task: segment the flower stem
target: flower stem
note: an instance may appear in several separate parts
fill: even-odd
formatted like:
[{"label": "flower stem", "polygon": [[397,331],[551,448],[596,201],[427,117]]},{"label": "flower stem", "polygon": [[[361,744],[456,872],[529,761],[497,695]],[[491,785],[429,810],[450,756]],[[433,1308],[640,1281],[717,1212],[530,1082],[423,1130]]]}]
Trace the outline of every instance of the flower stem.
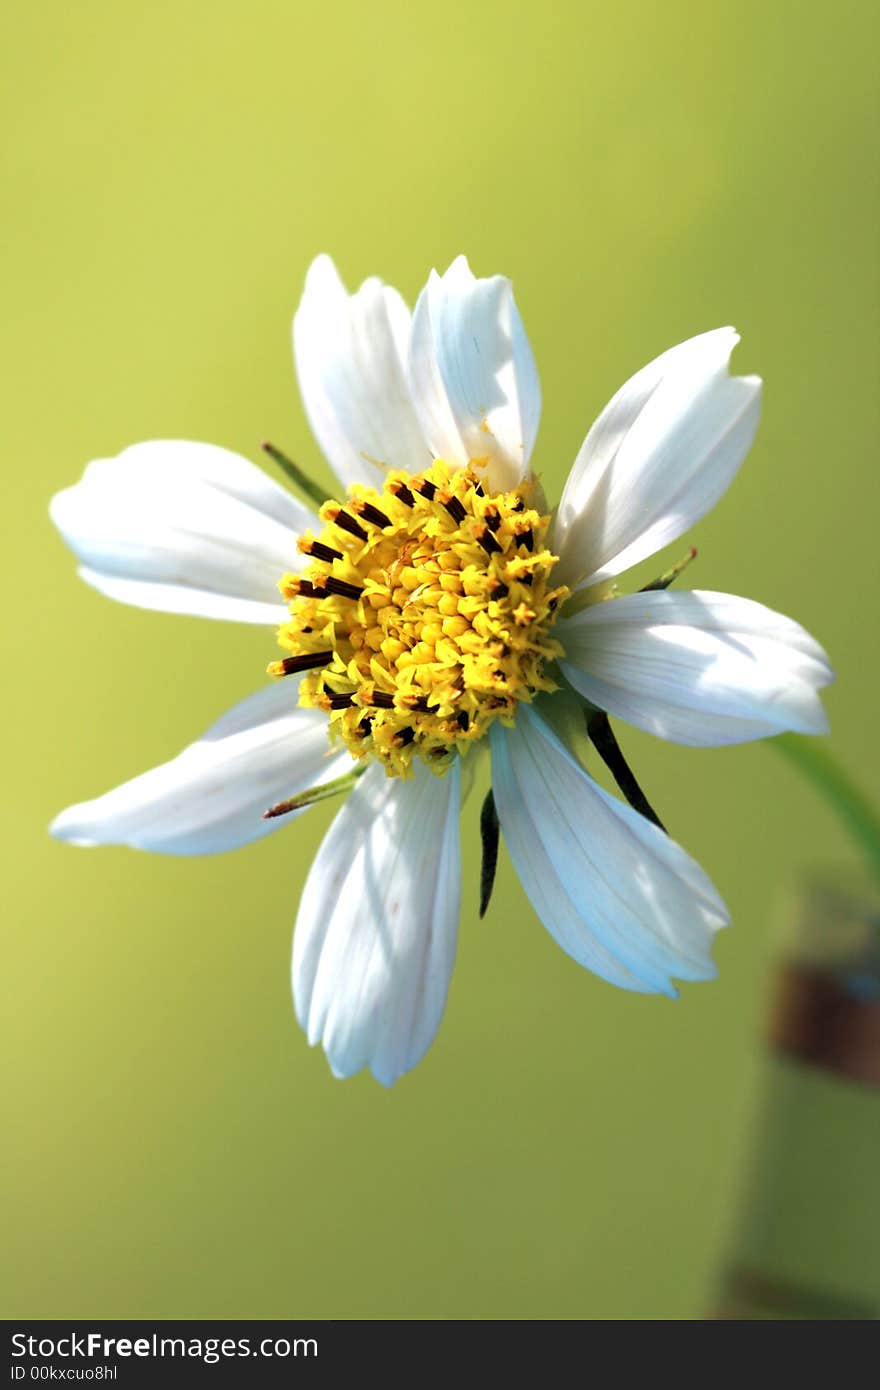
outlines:
[{"label": "flower stem", "polygon": [[874,873],[880,878],[880,816],[867,797],[829,751],[827,745],[817,739],[786,733],[773,739],[769,742],[804,774],[823,798],[833,806],[865,854]]}]

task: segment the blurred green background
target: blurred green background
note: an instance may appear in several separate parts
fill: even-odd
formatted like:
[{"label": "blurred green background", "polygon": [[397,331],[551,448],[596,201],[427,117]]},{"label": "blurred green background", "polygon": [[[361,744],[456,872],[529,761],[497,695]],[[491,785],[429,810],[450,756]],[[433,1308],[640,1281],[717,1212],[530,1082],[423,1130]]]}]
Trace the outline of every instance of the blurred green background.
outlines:
[{"label": "blurred green background", "polygon": [[539,926],[503,856],[493,909],[477,922],[476,800],[466,807],[467,875],[459,958],[444,1026],[425,1062],[389,1093],[366,1077],[339,1084],[294,1024],[287,985],[291,928],[304,871],[333,811],[323,806],[267,842],[219,859],[176,861],[119,850],[80,852],[48,839],[52,814],[170,756],[261,680],[273,634],[123,609],[87,590],[47,520],[47,500],[90,460],[152,436],[209,439],[254,457],[268,434],[330,483],[303,416],[290,363],[289,323],[311,257],[330,250],[351,287],[375,271],[414,299],[429,269],[466,250],[477,273],[510,273],[543,377],[544,415],[535,462],[556,495],[589,423],[616,387],[659,350],[730,320],[744,333],[734,364],[767,380],[760,438],[732,492],[693,535],[701,555],[687,582],[746,594],[796,616],[829,647],[840,677],[829,698],[834,746],[847,767],[875,780],[878,223],[875,4],[802,2],[467,4],[123,3],[7,7],[3,21],[4,348],[6,675],[3,814],[12,1191],[5,1229],[8,1317],[686,1317],[702,1314],[729,1233],[754,1084],[775,920],[804,867],[855,859],[834,818],[766,746],[692,752],[621,729],[622,743],[668,826],[711,873],[735,915],[718,945],[719,981],[686,988],[679,1003],[622,994],[576,968]]}]

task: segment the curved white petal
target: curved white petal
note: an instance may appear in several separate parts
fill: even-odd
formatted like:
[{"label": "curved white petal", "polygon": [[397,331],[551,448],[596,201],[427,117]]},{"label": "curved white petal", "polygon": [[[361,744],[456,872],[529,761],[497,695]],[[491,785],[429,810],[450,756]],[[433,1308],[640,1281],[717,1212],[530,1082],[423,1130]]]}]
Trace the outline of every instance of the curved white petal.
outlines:
[{"label": "curved white petal", "polygon": [[513,730],[494,724],[491,731],[493,789],[503,835],[525,891],[542,921],[559,945],[578,962],[610,982],[630,990],[676,995],[670,979],[706,980],[716,973],[709,954],[715,931],[729,922],[725,907],[706,875],[684,850],[636,812],[607,793],[594,782],[533,707],[520,707]]},{"label": "curved white petal", "polygon": [[817,692],[835,678],[824,650],[795,622],[753,601],[707,590],[677,593],[649,591],[599,603],[559,622],[555,631],[566,652],[561,667],[574,688],[597,706],[649,732],[682,744],[707,746],[735,743],[790,731],[808,734],[827,733],[828,723]]},{"label": "curved white petal", "polygon": [[348,294],[331,259],[323,254],[312,263],[293,325],[294,358],[305,410],[317,442],[344,486],[357,482],[381,488],[385,468],[398,468],[413,472],[428,466],[431,459],[411,398],[404,366],[409,345],[410,312],[399,294],[376,278],[367,279],[353,296]]},{"label": "curved white petal", "polygon": [[739,337],[731,327],[702,334],[664,353],[634,376],[610,401],[588,433],[566,483],[555,522],[552,544],[560,558],[558,580],[572,587],[616,575],[676,539],[715,505],[731,482],[752,443],[759,421],[761,382],[757,377],[730,377],[727,364]]},{"label": "curved white petal", "polygon": [[442,1017],[455,955],[460,902],[459,771],[457,764],[441,779],[417,760],[412,779],[388,779],[382,767],[374,764],[363,776],[334,821],[311,868],[301,900],[294,937],[293,988],[297,1015],[311,1045],[321,1042],[336,1076],[350,1076],[368,1065],[378,1080],[388,1086],[420,1060],[433,1040]]},{"label": "curved white petal", "polygon": [[412,394],[433,454],[453,464],[485,459],[489,490],[500,491],[513,489],[527,472],[540,418],[541,398],[536,367],[509,281],[501,276],[476,280],[464,256],[459,256],[441,278],[433,270],[414,312],[409,364]]},{"label": "curved white petal", "polygon": [[172,760],[141,775],[94,800],[72,806],[60,814],[50,827],[52,835],[79,845],[119,844],[178,855],[201,855],[225,851],[260,838],[288,823],[297,813],[264,821],[261,814],[279,801],[344,774],[352,765],[350,755],[329,749],[326,715],[298,707],[296,683],[281,681],[257,692],[233,707],[200,738]]},{"label": "curved white petal", "polygon": [[306,559],[297,551],[297,535],[317,522],[309,510],[249,461],[219,447],[187,441],[153,441],[132,445],[115,458],[90,463],[79,483],[55,495],[49,512],[60,533],[82,563],[80,576],[105,595],[136,606],[251,623],[278,624],[287,616],[277,588],[284,571],[299,569]]}]

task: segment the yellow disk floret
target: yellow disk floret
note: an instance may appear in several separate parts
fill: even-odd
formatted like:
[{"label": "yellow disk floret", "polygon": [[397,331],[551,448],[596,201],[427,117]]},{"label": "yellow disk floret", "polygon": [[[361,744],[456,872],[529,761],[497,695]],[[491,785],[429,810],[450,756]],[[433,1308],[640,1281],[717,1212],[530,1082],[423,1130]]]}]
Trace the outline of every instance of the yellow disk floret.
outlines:
[{"label": "yellow disk floret", "polygon": [[355,758],[379,757],[390,775],[406,775],[416,754],[438,772],[445,771],[454,752],[464,752],[485,733],[494,719],[511,720],[517,702],[555,688],[544,667],[563,652],[548,633],[568,589],[549,585],[556,558],[544,546],[549,518],[534,507],[537,488],[532,481],[509,493],[487,496],[474,472],[437,461],[421,475],[388,472],[381,491],[355,484],[345,505],[330,500],[321,508],[322,532],[302,539],[299,547],[313,562],[300,574],[285,575],[279,588],[289,604],[290,618],[279,630],[280,644],[290,655],[268,667],[272,675],[306,672],[300,684],[300,704],[328,711],[332,738],[344,743]]}]

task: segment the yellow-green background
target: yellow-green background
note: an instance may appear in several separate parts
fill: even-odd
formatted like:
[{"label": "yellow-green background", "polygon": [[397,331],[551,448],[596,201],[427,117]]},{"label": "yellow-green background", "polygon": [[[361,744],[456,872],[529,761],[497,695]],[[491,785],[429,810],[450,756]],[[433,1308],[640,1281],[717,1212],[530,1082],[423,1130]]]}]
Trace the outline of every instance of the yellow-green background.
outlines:
[{"label": "yellow-green background", "polygon": [[304,870],[333,812],[323,807],[263,844],[220,858],[180,862],[119,850],[78,851],[46,837],[51,815],[170,755],[262,679],[272,633],[124,609],[85,589],[47,519],[47,499],[94,458],[146,437],[205,438],[252,456],[268,434],[329,481],[303,417],[290,362],[289,323],[311,257],[330,250],[350,285],[377,272],[414,298],[428,270],[465,249],[477,273],[510,273],[541,370],[545,404],[536,462],[555,494],[590,422],[611,392],[643,362],[684,337],[732,320],[744,332],[735,367],[766,377],[765,415],[757,444],[728,497],[696,530],[695,585],[739,591],[796,616],[829,647],[840,677],[828,700],[839,756],[868,780],[876,776],[877,225],[875,5],[748,2],[347,4],[55,1],[7,7],[2,36],[4,626],[3,897],[9,1038],[11,1204],[4,1222],[8,1316],[685,1317],[701,1313],[730,1228],[779,902],[805,866],[854,858],[834,819],[767,747],[692,752],[622,731],[625,747],[669,827],[712,873],[736,919],[718,945],[719,981],[685,989],[679,1004],[625,995],[578,970],[538,925],[504,857],[490,917],[476,921],[475,803],[466,808],[467,876],[459,957],[444,1025],[425,1063],[389,1093],[366,1077],[339,1084],[293,1022],[288,989],[290,934]]}]

